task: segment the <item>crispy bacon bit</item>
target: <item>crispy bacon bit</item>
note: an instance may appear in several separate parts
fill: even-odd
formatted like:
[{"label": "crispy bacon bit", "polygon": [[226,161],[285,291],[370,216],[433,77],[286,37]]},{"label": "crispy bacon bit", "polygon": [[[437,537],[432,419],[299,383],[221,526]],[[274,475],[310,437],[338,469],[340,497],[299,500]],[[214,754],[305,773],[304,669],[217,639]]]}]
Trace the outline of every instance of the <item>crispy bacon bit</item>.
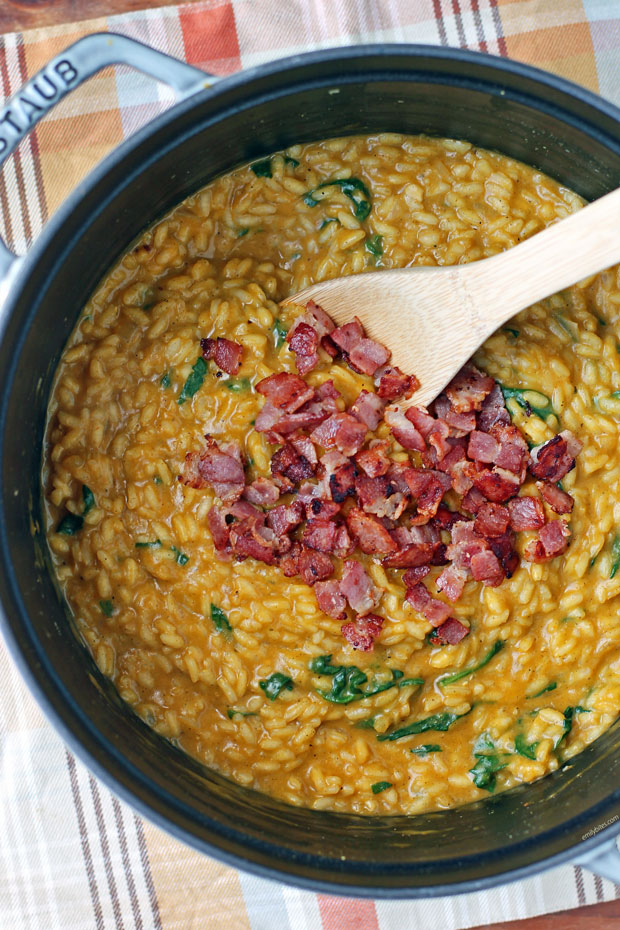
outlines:
[{"label": "crispy bacon bit", "polygon": [[453,488],[457,494],[464,495],[472,488],[473,482],[469,474],[471,465],[466,456],[463,441],[464,440],[451,440],[452,446],[449,453],[437,463],[437,469],[449,475]]},{"label": "crispy bacon bit", "polygon": [[320,498],[314,498],[305,504],[306,519],[323,519],[327,520],[331,519],[339,513],[341,508],[340,504],[331,501],[327,501]]},{"label": "crispy bacon bit", "polygon": [[281,372],[269,376],[256,384],[256,390],[265,397],[276,409],[290,413],[294,413],[306,403],[314,398],[315,392],[304,380],[297,375],[285,372]]},{"label": "crispy bacon bit", "polygon": [[425,523],[436,514],[440,503],[444,495],[451,485],[450,480],[443,472],[429,469],[408,468],[405,477],[417,509],[417,515],[411,523]]},{"label": "crispy bacon bit", "polygon": [[312,519],[307,522],[302,535],[302,543],[307,547],[321,552],[332,553],[334,549],[337,531],[337,526],[334,522],[323,519]]},{"label": "crispy bacon bit", "polygon": [[466,364],[444,390],[456,413],[468,412],[472,410],[480,410],[484,400],[490,393],[495,385],[494,380],[470,364]]},{"label": "crispy bacon bit", "polygon": [[368,448],[362,450],[355,455],[355,461],[359,468],[369,477],[377,477],[386,474],[392,462],[387,453],[389,444],[386,440],[380,441],[371,442]]},{"label": "crispy bacon bit", "polygon": [[297,324],[286,336],[290,350],[296,354],[296,366],[300,375],[306,374],[314,368],[319,360],[318,352],[319,340],[319,336],[316,328],[307,323],[302,321]]},{"label": "crispy bacon bit", "polygon": [[279,558],[278,563],[281,570],[286,577],[293,577],[300,573],[300,565],[301,545],[296,541],[294,541],[290,550]]},{"label": "crispy bacon bit", "polygon": [[348,529],[352,536],[356,539],[361,550],[368,554],[385,554],[393,552],[397,549],[397,545],[379,519],[374,516],[354,507],[349,512],[346,518]]},{"label": "crispy bacon bit", "polygon": [[481,536],[488,538],[493,538],[503,535],[506,531],[510,522],[510,512],[502,505],[484,501],[477,510],[474,525],[475,532]]},{"label": "crispy bacon bit", "polygon": [[397,551],[383,559],[383,564],[388,567],[397,568],[414,568],[430,564],[434,556],[441,545],[441,539],[438,530],[429,524],[422,526],[398,527],[390,533],[398,547]]},{"label": "crispy bacon bit", "polygon": [[482,582],[489,586],[496,587],[505,579],[505,572],[496,556],[491,549],[475,553],[471,559],[471,572],[474,580]]},{"label": "crispy bacon bit", "polygon": [[515,531],[525,531],[538,529],[545,524],[545,515],[543,506],[541,502],[538,498],[525,496],[515,498],[509,501],[507,505],[510,515],[510,522],[511,528]]},{"label": "crispy bacon bit", "polygon": [[431,597],[426,587],[421,583],[417,583],[413,587],[408,588],[405,599],[409,603],[419,612],[423,614],[433,627],[438,627],[451,615],[452,607],[435,598]]},{"label": "crispy bacon bit", "polygon": [[488,540],[491,549],[499,560],[505,572],[507,578],[511,578],[519,563],[519,558],[514,548],[515,536],[514,532],[509,528],[505,533],[498,537],[491,538]]},{"label": "crispy bacon bit", "polygon": [[330,334],[332,339],[343,353],[348,355],[364,337],[364,330],[360,320],[356,316],[353,320],[341,326],[336,327]]},{"label": "crispy bacon bit", "polygon": [[519,476],[521,483],[525,478],[525,474],[529,457],[529,450],[526,442],[521,432],[513,425],[495,424],[490,430],[491,435],[497,440],[499,448],[494,463],[500,468],[505,469]]},{"label": "crispy bacon bit", "polygon": [[374,514],[379,517],[387,517],[395,521],[402,514],[407,505],[409,496],[404,494],[396,489],[387,476],[372,478],[365,476],[359,476],[355,482],[355,491],[359,504],[365,512]]},{"label": "crispy bacon bit", "polygon": [[539,538],[531,542],[526,546],[523,554],[525,559],[536,562],[548,561],[566,550],[570,536],[570,530],[566,522],[560,519],[552,521],[539,529],[538,534]]},{"label": "crispy bacon bit", "polygon": [[250,484],[246,486],[242,496],[249,502],[258,506],[266,506],[276,503],[280,496],[280,490],[274,482],[264,477],[259,477]]},{"label": "crispy bacon bit", "polygon": [[223,450],[211,437],[205,436],[206,445],[202,452],[190,452],[186,456],[183,472],[179,477],[180,481],[190,487],[199,489],[211,486],[217,495],[226,503],[234,502],[241,496],[245,483],[245,476],[243,466],[235,454],[231,444],[227,445],[228,452]]},{"label": "crispy bacon bit", "polygon": [[385,412],[384,418],[396,440],[405,448],[422,452],[426,450],[426,443],[423,436],[413,424],[402,409],[396,406],[388,408]]},{"label": "crispy bacon bit", "polygon": [[451,617],[437,629],[433,633],[429,638],[432,644],[456,644],[466,637],[470,631],[465,625],[455,618]]},{"label": "crispy bacon bit", "polygon": [[329,315],[317,304],[311,300],[306,305],[306,312],[308,316],[308,320],[317,330],[321,336],[331,333],[335,329],[335,324]]},{"label": "crispy bacon bit", "polygon": [[374,614],[368,614],[362,617],[356,617],[354,621],[345,624],[341,627],[341,631],[346,640],[356,649],[367,652],[373,651],[374,645],[374,640],[380,634],[384,619]]},{"label": "crispy bacon bit", "polygon": [[378,369],[385,365],[389,360],[391,356],[391,351],[379,343],[369,338],[362,338],[350,352],[348,358],[349,364],[356,370],[368,375],[373,376]]},{"label": "crispy bacon bit", "polygon": [[333,554],[340,558],[345,559],[352,555],[355,550],[355,543],[350,536],[346,526],[343,524],[338,527]]},{"label": "crispy bacon bit", "polygon": [[461,597],[465,583],[467,580],[467,572],[453,564],[449,564],[441,573],[436,580],[436,585],[438,590],[442,591],[453,604]]},{"label": "crispy bacon bit", "polygon": [[363,389],[349,410],[350,413],[371,430],[375,430],[383,417],[386,402],[377,395]]},{"label": "crispy bacon bit", "polygon": [[374,378],[378,396],[389,402],[401,397],[409,398],[420,386],[418,379],[414,376],[404,374],[398,367],[389,365],[376,370]]},{"label": "crispy bacon bit", "polygon": [[456,522],[466,519],[463,515],[457,511],[452,511],[444,505],[440,505],[434,518],[435,525],[444,530],[450,530]]},{"label": "crispy bacon bit", "polygon": [[351,608],[358,614],[365,614],[377,607],[382,595],[381,590],[375,586],[370,577],[361,564],[355,560],[347,560],[343,567],[343,574],[340,583],[340,591],[346,598]]},{"label": "crispy bacon bit", "polygon": [[241,366],[243,350],[241,345],[225,338],[218,337],[217,339],[206,338],[201,340],[201,347],[203,358],[206,360],[213,359],[218,367],[222,370],[231,375],[236,375],[239,371]]},{"label": "crispy bacon bit", "polygon": [[258,525],[254,520],[242,520],[231,525],[230,534],[230,541],[234,554],[241,560],[250,557],[268,564],[274,564],[276,560],[275,541],[275,535],[271,529]]},{"label": "crispy bacon bit", "polygon": [[333,580],[329,581],[320,581],[315,584],[314,591],[319,608],[326,614],[336,620],[343,620],[346,616],[346,600],[340,589],[340,582]]},{"label": "crispy bacon bit", "polygon": [[409,568],[404,572],[402,580],[406,588],[410,588],[422,581],[430,572],[430,568],[427,564],[422,566]]},{"label": "crispy bacon bit", "polygon": [[575,502],[571,496],[556,485],[546,481],[537,481],[537,487],[543,499],[554,512],[560,514],[571,513]]},{"label": "crispy bacon bit", "polygon": [[271,462],[271,470],[278,484],[283,491],[290,490],[295,485],[314,474],[315,466],[290,443],[285,443],[273,456]]},{"label": "crispy bacon bit", "polygon": [[469,436],[467,452],[468,457],[473,460],[488,464],[495,462],[499,451],[499,444],[492,436],[485,432],[474,430]]},{"label": "crispy bacon bit", "polygon": [[207,515],[207,521],[213,540],[215,548],[221,553],[229,548],[230,526],[226,519],[226,513],[216,506],[212,506]]},{"label": "crispy bacon bit", "polygon": [[331,337],[330,335],[326,334],[321,337],[320,344],[321,348],[333,359],[337,358],[340,354],[340,351],[338,347]]},{"label": "crispy bacon bit", "polygon": [[488,500],[498,503],[503,503],[517,494],[521,483],[518,477],[510,471],[495,466],[491,469],[478,466],[472,462],[467,472],[474,485]]},{"label": "crispy bacon bit", "polygon": [[350,462],[339,467],[329,477],[329,486],[332,500],[340,505],[347,497],[355,494],[355,486],[357,471],[354,462]]},{"label": "crispy bacon bit", "polygon": [[276,506],[268,512],[266,520],[268,526],[275,532],[276,536],[284,536],[288,534],[301,524],[304,518],[304,507],[300,500],[295,500],[288,506],[283,504]]},{"label": "crispy bacon bit", "polygon": [[494,425],[499,424],[507,425],[511,422],[509,413],[505,406],[504,398],[500,386],[496,383],[491,391],[485,399],[483,403],[477,418],[478,431],[488,432]]},{"label": "crispy bacon bit", "polygon": [[560,481],[575,465],[575,455],[582,449],[582,444],[568,431],[564,431],[543,444],[538,446],[531,450],[530,472],[538,479],[554,482]]},{"label": "crispy bacon bit", "polygon": [[311,435],[311,440],[327,449],[335,447],[344,455],[351,456],[360,450],[364,442],[367,430],[366,426],[348,413],[339,413],[334,414],[314,429]]},{"label": "crispy bacon bit", "polygon": [[467,492],[463,498],[461,505],[464,510],[472,514],[477,515],[483,504],[487,503],[487,500],[483,494],[475,487],[471,487]]},{"label": "crispy bacon bit", "polygon": [[333,564],[328,555],[318,551],[302,547],[298,561],[298,572],[305,583],[312,586],[315,582],[327,579],[333,574],[334,568]]}]

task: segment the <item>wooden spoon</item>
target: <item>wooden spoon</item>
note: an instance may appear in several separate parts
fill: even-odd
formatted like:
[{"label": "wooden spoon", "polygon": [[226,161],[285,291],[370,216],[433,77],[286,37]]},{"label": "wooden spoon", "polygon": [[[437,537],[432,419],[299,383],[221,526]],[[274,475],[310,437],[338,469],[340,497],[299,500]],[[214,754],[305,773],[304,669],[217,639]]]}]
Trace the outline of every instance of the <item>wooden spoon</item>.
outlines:
[{"label": "wooden spoon", "polygon": [[319,282],[283,302],[304,304],[311,299],[323,307],[339,325],[359,317],[369,336],[392,350],[392,364],[418,377],[421,387],[405,405],[430,403],[489,335],[522,309],[620,261],[620,188],[504,252],[469,264],[440,267],[415,267],[366,273]]}]

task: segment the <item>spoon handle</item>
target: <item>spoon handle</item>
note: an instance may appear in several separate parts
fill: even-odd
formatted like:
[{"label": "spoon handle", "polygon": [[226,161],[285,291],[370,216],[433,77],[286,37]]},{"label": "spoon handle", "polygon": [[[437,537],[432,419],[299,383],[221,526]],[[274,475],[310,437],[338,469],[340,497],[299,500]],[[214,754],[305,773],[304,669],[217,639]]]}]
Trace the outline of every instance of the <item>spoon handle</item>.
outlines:
[{"label": "spoon handle", "polygon": [[620,189],[616,189],[568,217],[552,225],[511,249],[479,264],[477,287],[488,291],[489,298],[499,293],[501,300],[498,310],[503,322],[522,309],[620,261]]}]

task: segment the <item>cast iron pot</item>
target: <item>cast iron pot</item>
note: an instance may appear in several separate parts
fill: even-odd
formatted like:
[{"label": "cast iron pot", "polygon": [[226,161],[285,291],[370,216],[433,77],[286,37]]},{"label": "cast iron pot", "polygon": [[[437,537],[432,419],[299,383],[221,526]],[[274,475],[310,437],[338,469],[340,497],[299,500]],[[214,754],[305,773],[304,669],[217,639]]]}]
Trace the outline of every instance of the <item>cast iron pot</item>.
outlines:
[{"label": "cast iron pot", "polygon": [[617,725],[557,772],[539,781],[458,809],[410,817],[364,817],[294,808],[235,784],[200,765],[154,733],[123,704],[74,633],[71,619],[53,582],[42,526],[39,482],[45,409],[54,369],[80,311],[102,276],[141,231],[174,205],[224,171],[288,145],[346,134],[394,130],[466,139],[534,165],[590,200],[616,187],[620,179],[620,111],[591,94],[560,79],[513,62],[461,50],[414,46],[358,47],[322,51],[265,65],[214,83],[201,72],[121,36],[92,35],[70,47],[8,103],[0,117],[0,157],[6,157],[29,128],[62,95],[107,63],[126,62],[170,84],[185,98],[122,145],[83,182],[51,220],[27,256],[17,259],[3,246],[0,252],[0,474],[0,589],[2,632],[33,693],[72,749],[116,793],[156,823],[198,849],[243,869],[317,890],[378,897],[421,897],[483,889],[565,861],[578,862],[620,883],[620,859],[614,839],[620,828],[620,751]]}]

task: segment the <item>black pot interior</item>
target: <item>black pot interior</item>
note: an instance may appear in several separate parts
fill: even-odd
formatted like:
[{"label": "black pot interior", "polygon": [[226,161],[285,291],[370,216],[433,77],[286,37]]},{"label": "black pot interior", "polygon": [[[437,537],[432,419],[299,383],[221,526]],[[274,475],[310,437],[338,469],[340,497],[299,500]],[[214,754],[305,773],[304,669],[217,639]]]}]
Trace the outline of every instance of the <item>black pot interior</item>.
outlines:
[{"label": "black pot interior", "polygon": [[160,119],[96,172],[80,198],[68,201],[34,249],[11,297],[12,312],[0,350],[2,458],[1,589],[8,638],[33,689],[69,742],[116,791],[190,843],[232,862],[300,883],[357,894],[411,895],[470,889],[497,881],[502,873],[527,870],[576,844],[585,832],[620,811],[620,758],[617,726],[553,776],[464,808],[420,816],[363,818],[293,808],[238,786],[199,765],[152,732],[125,707],[76,637],[50,576],[40,513],[39,477],[45,407],[55,366],[77,315],[106,270],[140,232],[181,199],[231,167],[296,142],[384,130],[451,136],[504,152],[541,169],[591,200],[616,187],[620,178],[620,125],[614,110],[554,80],[542,81],[524,67],[454,50],[388,48],[313,54],[287,67],[278,64],[233,78]]}]

